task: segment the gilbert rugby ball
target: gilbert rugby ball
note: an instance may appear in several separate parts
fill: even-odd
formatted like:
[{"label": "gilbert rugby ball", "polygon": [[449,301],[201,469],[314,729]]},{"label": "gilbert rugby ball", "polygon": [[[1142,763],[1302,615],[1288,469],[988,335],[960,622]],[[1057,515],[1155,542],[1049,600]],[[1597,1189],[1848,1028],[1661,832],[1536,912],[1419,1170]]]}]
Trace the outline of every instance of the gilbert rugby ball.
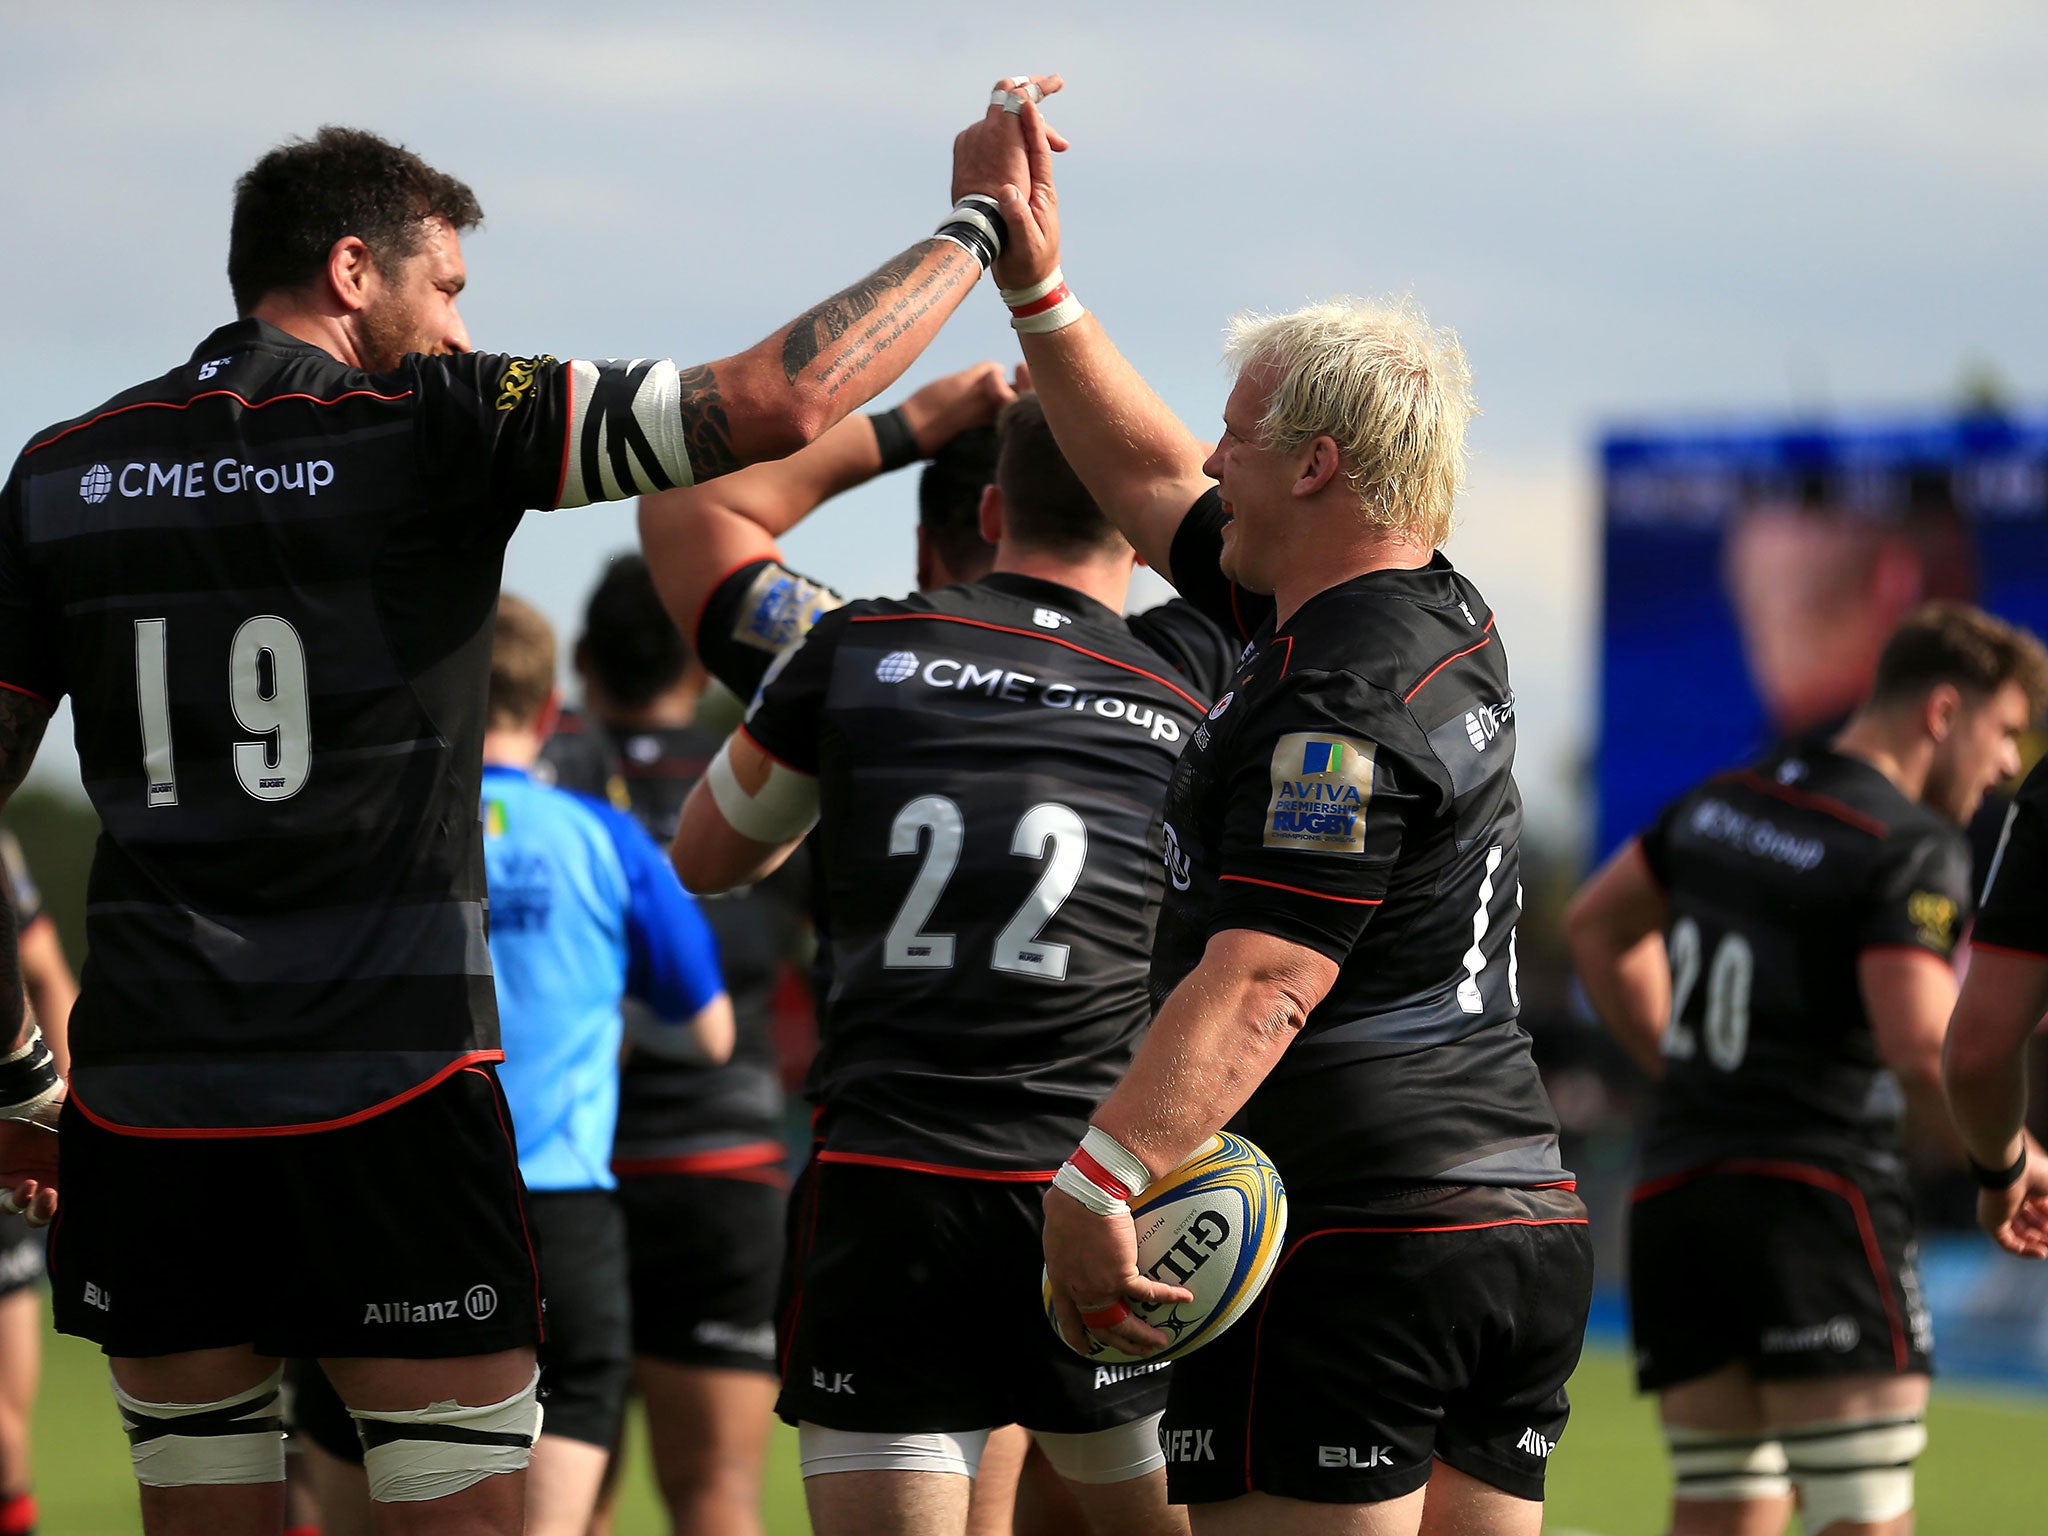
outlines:
[{"label": "gilbert rugby ball", "polygon": [[[1192,1290],[1194,1301],[1132,1308],[1137,1316],[1168,1334],[1171,1343],[1154,1355],[1135,1356],[1090,1338],[1087,1358],[1106,1363],[1165,1362],[1187,1354],[1220,1335],[1242,1316],[1269,1279],[1282,1248],[1288,1222],[1284,1184],[1270,1160],[1250,1140],[1225,1132],[1147,1189],[1131,1209],[1138,1240],[1138,1269],[1149,1277]],[[1048,1276],[1041,1285],[1045,1315],[1057,1331]]]}]

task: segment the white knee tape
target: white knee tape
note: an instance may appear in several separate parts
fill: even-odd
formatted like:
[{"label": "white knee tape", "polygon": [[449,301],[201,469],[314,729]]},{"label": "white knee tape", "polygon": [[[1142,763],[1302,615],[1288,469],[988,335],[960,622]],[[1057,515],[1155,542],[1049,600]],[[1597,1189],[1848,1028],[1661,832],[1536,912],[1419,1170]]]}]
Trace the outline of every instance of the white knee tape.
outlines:
[{"label": "white knee tape", "polygon": [[971,1478],[976,1474],[990,1431],[904,1433],[843,1431],[801,1420],[799,1427],[800,1470],[803,1478],[842,1472],[867,1471],[898,1471],[954,1474]]},{"label": "white knee tape", "polygon": [[542,1426],[538,1370],[523,1390],[499,1403],[470,1407],[448,1399],[418,1410],[371,1411],[350,1410],[365,1450],[364,1462],[371,1500],[381,1503],[424,1502],[461,1492],[492,1476],[525,1470]]},{"label": "white knee tape", "polygon": [[1783,1498],[1791,1492],[1787,1453],[1776,1439],[1665,1425],[1678,1499],[1708,1502],[1734,1502]]},{"label": "white knee tape", "polygon": [[199,1403],[154,1403],[134,1398],[115,1383],[113,1390],[131,1446],[131,1459],[137,1480],[146,1486],[249,1485],[281,1482],[285,1476],[284,1432],[278,1401],[282,1367],[264,1382],[240,1394],[219,1401]]},{"label": "white knee tape", "polygon": [[1145,1476],[1166,1466],[1159,1435],[1163,1411],[1131,1422],[1088,1433],[1053,1433],[1033,1430],[1033,1437],[1055,1470],[1066,1480],[1083,1484],[1113,1484]]},{"label": "white knee tape", "polygon": [[1913,1460],[1926,1448],[1925,1424],[1917,1417],[1902,1418],[1807,1426],[1782,1432],[1793,1478],[1800,1490],[1803,1521],[1807,1528],[1818,1532],[1837,1522],[1879,1523],[1896,1519],[1914,1507]]}]

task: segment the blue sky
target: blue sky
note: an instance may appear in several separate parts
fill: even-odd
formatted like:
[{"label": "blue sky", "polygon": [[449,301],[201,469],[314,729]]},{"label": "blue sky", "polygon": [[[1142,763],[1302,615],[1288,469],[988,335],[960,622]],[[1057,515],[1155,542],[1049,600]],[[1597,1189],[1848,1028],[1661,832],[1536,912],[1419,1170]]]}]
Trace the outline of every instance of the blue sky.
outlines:
[{"label": "blue sky", "polygon": [[[232,179],[267,145],[332,120],[397,136],[476,187],[489,217],[468,247],[467,321],[480,347],[700,361],[742,348],[927,231],[946,205],[949,143],[1002,72],[1059,69],[1070,83],[1053,116],[1076,146],[1060,168],[1070,282],[1169,402],[1206,436],[1225,393],[1220,329],[1237,307],[1288,307],[1331,292],[1408,292],[1465,339],[1481,404],[1471,486],[1451,551],[1498,607],[1520,694],[1521,776],[1540,830],[1570,836],[1580,827],[1573,772],[1591,728],[1595,567],[1590,445],[1603,422],[1668,416],[1943,403],[1970,368],[1994,369],[2024,401],[2048,398],[2048,315],[2039,262],[2048,244],[2048,16],[2007,4],[1307,5],[1260,20],[1243,4],[826,5],[47,5],[0,0],[0,207],[5,210],[0,438],[11,443],[177,361],[230,312],[222,269]],[[796,558],[849,591],[899,591],[908,581],[912,515],[907,480],[848,497],[790,542]],[[513,544],[506,580],[566,625],[606,553],[632,541],[630,508],[533,517]],[[994,296],[977,294],[913,377],[1014,351]],[[75,759],[53,739],[37,779],[75,782]]]}]

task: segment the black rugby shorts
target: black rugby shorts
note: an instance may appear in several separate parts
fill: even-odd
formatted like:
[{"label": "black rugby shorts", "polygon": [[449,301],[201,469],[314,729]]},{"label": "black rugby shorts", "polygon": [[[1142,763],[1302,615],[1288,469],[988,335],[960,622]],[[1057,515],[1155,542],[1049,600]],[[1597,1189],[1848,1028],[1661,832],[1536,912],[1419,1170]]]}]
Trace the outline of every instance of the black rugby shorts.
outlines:
[{"label": "black rugby shorts", "polygon": [[618,1192],[625,1218],[631,1282],[633,1352],[687,1366],[776,1373],[774,1318],[787,1197],[779,1167],[766,1179],[693,1174],[621,1175]]},{"label": "black rugby shorts", "polygon": [[173,1138],[114,1133],[67,1104],[60,1119],[61,1200],[50,1243],[53,1302],[58,1330],[92,1339],[110,1356],[139,1357],[244,1344],[272,1356],[450,1358],[534,1345],[539,1333],[539,1288],[508,1112],[493,1072],[471,1066],[401,1106],[342,1129],[284,1136]]},{"label": "black rugby shorts", "polygon": [[625,1223],[613,1191],[608,1190],[531,1191],[529,1203],[546,1304],[547,1336],[540,1349],[541,1397],[545,1410],[544,1431],[610,1450],[616,1444],[624,1413],[631,1362]]},{"label": "black rugby shorts", "polygon": [[1583,1215],[1541,1213],[1578,1208],[1564,1192],[1484,1191],[1480,1203],[1497,1212],[1502,1201],[1525,1204],[1529,1214],[1508,1220],[1474,1211],[1467,1226],[1454,1208],[1466,1192],[1450,1189],[1396,1217],[1298,1201],[1291,1211],[1288,1245],[1261,1299],[1227,1334],[1178,1361],[1162,1430],[1172,1501],[1191,1504],[1225,1501],[1253,1491],[1321,1503],[1377,1503],[1401,1497],[1425,1485],[1435,1458],[1518,1498],[1541,1500],[1547,1463],[1569,1417],[1566,1384],[1579,1359],[1592,1286],[1593,1254]]},{"label": "black rugby shorts", "polygon": [[1042,1209],[1045,1182],[994,1181],[859,1165],[813,1162],[800,1183],[791,1221],[790,1280],[780,1336],[786,1364],[778,1411],[785,1420],[856,1432],[964,1432],[1014,1423],[1053,1433],[1084,1433],[1128,1423],[1161,1411],[1171,1367],[1095,1366],[1066,1348],[1045,1319],[1042,1296]]},{"label": "black rugby shorts", "polygon": [[1753,1157],[1720,1161],[1640,1185],[1631,1204],[1629,1236],[1630,1301],[1639,1388],[1657,1392],[1739,1361],[1762,1379],[1802,1379],[1849,1373],[1928,1373],[1931,1369],[1931,1328],[1919,1281],[1910,1197],[1898,1181],[1841,1166]]}]

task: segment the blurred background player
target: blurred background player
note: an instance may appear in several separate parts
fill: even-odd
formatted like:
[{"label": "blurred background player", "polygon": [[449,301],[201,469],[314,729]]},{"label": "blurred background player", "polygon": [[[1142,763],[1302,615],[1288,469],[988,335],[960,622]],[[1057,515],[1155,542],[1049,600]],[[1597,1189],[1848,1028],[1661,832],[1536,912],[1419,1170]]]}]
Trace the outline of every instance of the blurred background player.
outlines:
[{"label": "blurred background player", "polygon": [[1782,1530],[1796,1489],[1809,1532],[1893,1532],[1910,1528],[1913,1460],[1923,1446],[1931,1346],[1899,1135],[1904,1113],[1946,1135],[1939,1056],[1956,989],[1950,958],[1971,912],[1969,852],[1962,832],[1988,788],[2018,771],[2018,737],[2048,704],[2048,655],[2032,636],[1963,604],[1929,604],[1899,626],[1881,653],[1869,699],[1829,743],[1781,749],[1752,767],[1714,778],[1680,799],[1590,881],[1571,907],[1566,929],[1586,994],[1615,1036],[1660,1086],[1630,1220],[1630,1292],[1640,1388],[1658,1393],[1677,1478],[1672,1528],[1683,1536]]},{"label": "blurred background player", "polygon": [[[692,1035],[700,1059],[719,1061],[732,1049],[733,1012],[719,976],[714,937],[657,846],[632,819],[604,802],[539,783],[530,772],[557,713],[554,637],[543,616],[509,592],[501,596],[494,626],[481,808],[492,915],[490,941],[506,1055],[500,1073],[512,1117],[547,1311],[540,1386],[545,1415],[530,1467],[525,1530],[535,1536],[584,1536],[620,1425],[631,1361],[625,1231],[609,1166],[617,1111],[623,999],[639,999],[661,1028]],[[359,1461],[335,1434],[336,1416],[314,1380],[299,1387],[306,1427],[328,1454]]]},{"label": "blurred background player", "polygon": [[[998,544],[994,570],[974,584],[830,610],[778,670],[687,806],[675,853],[687,883],[715,889],[775,865],[825,808],[813,845],[823,882],[831,986],[812,1086],[821,1117],[784,1336],[783,1418],[799,1424],[807,1500],[820,1531],[961,1531],[984,1433],[1014,1421],[1027,1426],[1101,1531],[1171,1531],[1154,1422],[1164,1383],[1156,1373],[1103,1371],[1066,1352],[1045,1327],[1036,1294],[1037,1195],[1098,1094],[1128,1057],[1144,1007],[1143,969],[1150,915],[1164,882],[1154,814],[1178,741],[1191,733],[1229,656],[1216,631],[1181,604],[1127,621],[1117,616],[1134,560],[1059,457],[1034,397],[1024,395],[1002,413],[996,488],[983,498],[982,530]],[[982,1324],[973,1352],[956,1359],[900,1347],[937,1310],[972,1292]]]},{"label": "blurred background player", "polygon": [[[0,1536],[32,1536],[38,1511],[32,1494],[31,1424],[41,1367],[43,1318],[37,1287],[45,1272],[45,1233],[16,1214],[0,1214]],[[69,1071],[68,1019],[78,989],[52,920],[43,909],[40,893],[14,833],[0,828],[0,892],[12,905],[18,935],[20,972],[29,1005],[51,1047],[60,1073]]]},{"label": "blurred background player", "polygon": [[[678,1536],[745,1536],[759,1530],[761,1487],[776,1387],[772,1313],[781,1253],[787,1155],[774,1027],[777,989],[808,958],[807,885],[801,867],[701,905],[718,942],[720,966],[735,1018],[731,1057],[719,1064],[693,1049],[693,1041],[628,998],[618,1126],[612,1154],[629,1255],[635,1386],[644,1401],[658,1484]],[[716,751],[723,734],[695,723],[707,678],[664,609],[640,555],[615,557],[589,598],[573,656],[584,708],[563,715],[536,768],[563,787],[599,797],[632,815],[661,848],[673,839],[684,798]]]}]

